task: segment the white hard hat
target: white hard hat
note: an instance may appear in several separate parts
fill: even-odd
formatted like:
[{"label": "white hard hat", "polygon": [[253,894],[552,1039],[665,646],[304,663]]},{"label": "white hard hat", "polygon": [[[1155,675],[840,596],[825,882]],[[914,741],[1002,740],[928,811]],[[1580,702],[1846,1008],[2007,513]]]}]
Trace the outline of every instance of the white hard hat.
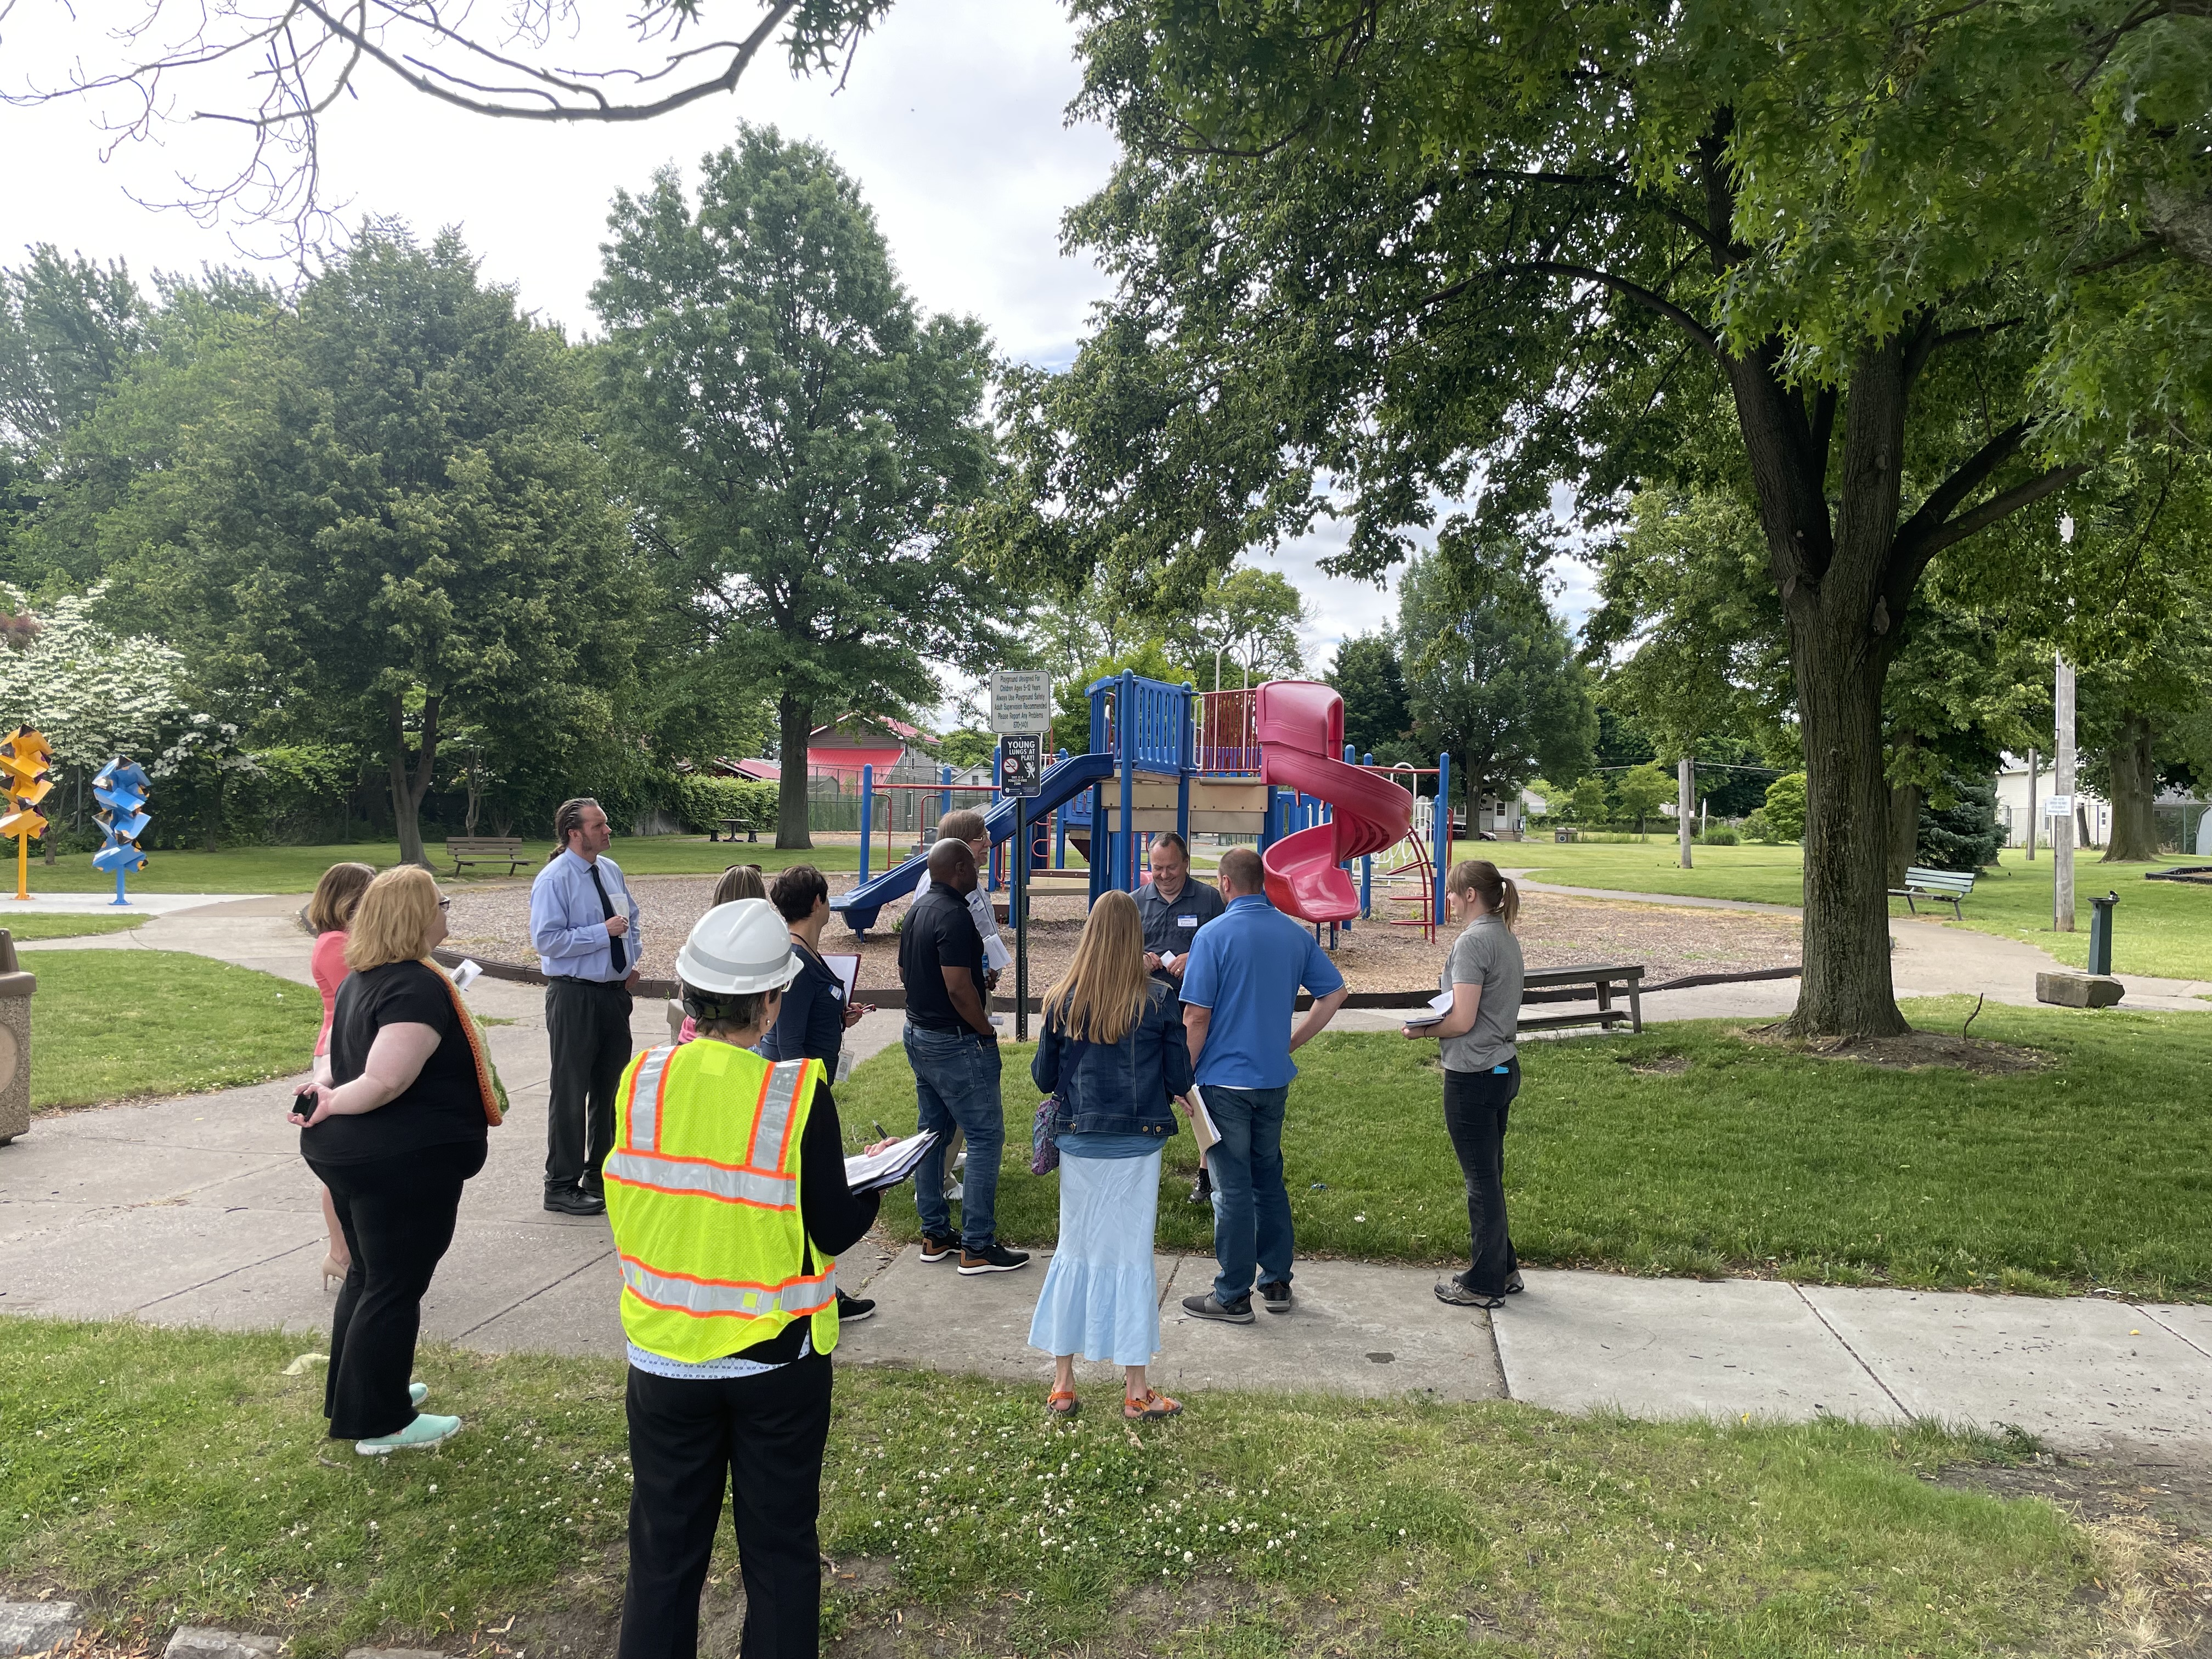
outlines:
[{"label": "white hard hat", "polygon": [[764,899],[744,899],[714,907],[696,923],[677,956],[677,971],[685,988],[712,995],[743,994],[783,989],[796,977],[800,964],[791,946],[787,924],[775,908]]}]

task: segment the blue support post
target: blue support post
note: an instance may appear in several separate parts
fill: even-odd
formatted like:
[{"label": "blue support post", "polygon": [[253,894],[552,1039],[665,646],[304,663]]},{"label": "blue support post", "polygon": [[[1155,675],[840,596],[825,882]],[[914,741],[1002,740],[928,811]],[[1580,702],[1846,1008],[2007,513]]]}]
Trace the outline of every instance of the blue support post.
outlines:
[{"label": "blue support post", "polygon": [[1180,724],[1181,729],[1178,761],[1178,793],[1176,831],[1188,850],[1190,836],[1189,822],[1191,776],[1196,767],[1194,687],[1187,681],[1181,687],[1183,696]]},{"label": "blue support post", "polygon": [[[1371,918],[1372,854],[1363,855],[1361,861],[1360,895],[1360,915],[1363,919]],[[1365,757],[1364,764],[1371,768],[1373,764],[1373,758],[1370,753]]]},{"label": "blue support post", "polygon": [[1115,847],[1117,882],[1121,891],[1133,893],[1136,890],[1133,786],[1138,744],[1133,716],[1137,697],[1134,672],[1125,669],[1120,678],[1120,688],[1117,693],[1115,720],[1120,740],[1118,771],[1120,785],[1121,825]]},{"label": "blue support post", "polygon": [[858,884],[865,884],[870,878],[870,843],[872,824],[873,769],[872,763],[864,763],[861,772],[861,795],[860,816],[860,848]]},{"label": "blue support post", "polygon": [[1431,916],[1433,925],[1440,930],[1445,924],[1446,879],[1452,857],[1451,829],[1452,823],[1449,804],[1450,763],[1448,752],[1440,755],[1431,844],[1434,888]]},{"label": "blue support post", "polygon": [[[1066,867],[1066,837],[1067,834],[1066,814],[1067,808],[1065,805],[1054,812],[1054,840],[1052,868],[1063,871]],[[1057,751],[1057,762],[1063,763],[1068,758],[1068,753],[1064,748]]]},{"label": "blue support post", "polygon": [[940,766],[940,821],[953,810],[951,786],[953,768],[949,764]]}]

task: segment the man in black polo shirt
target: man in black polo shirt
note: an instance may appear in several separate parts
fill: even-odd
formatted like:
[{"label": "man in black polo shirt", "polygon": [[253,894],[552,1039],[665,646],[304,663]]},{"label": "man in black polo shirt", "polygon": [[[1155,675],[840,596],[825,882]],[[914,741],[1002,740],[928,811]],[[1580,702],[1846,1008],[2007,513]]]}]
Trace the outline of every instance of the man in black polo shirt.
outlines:
[{"label": "man in black polo shirt", "polygon": [[[1145,931],[1146,963],[1152,978],[1168,988],[1170,1016],[1179,1022],[1182,1017],[1179,992],[1191,944],[1198,929],[1223,914],[1226,904],[1217,888],[1189,880],[1189,851],[1182,837],[1170,830],[1155,838],[1150,852],[1151,882],[1140,886],[1135,896]],[[1211,1183],[1203,1159],[1189,1197],[1192,1203],[1210,1202]]]},{"label": "man in black polo shirt", "polygon": [[[1011,1271],[1027,1265],[1028,1255],[1004,1249],[995,1239],[995,1200],[1004,1137],[998,1040],[988,1018],[983,945],[966,901],[977,884],[976,859],[966,842],[951,838],[938,841],[928,855],[929,886],[906,911],[900,927],[899,964],[907,1000],[903,1044],[916,1079],[920,1127],[940,1135],[917,1170],[916,1202],[923,1233],[921,1261],[937,1262],[958,1249],[963,1275]],[[944,1185],[945,1136],[957,1125],[965,1133],[968,1149],[960,1236],[954,1237]]]}]

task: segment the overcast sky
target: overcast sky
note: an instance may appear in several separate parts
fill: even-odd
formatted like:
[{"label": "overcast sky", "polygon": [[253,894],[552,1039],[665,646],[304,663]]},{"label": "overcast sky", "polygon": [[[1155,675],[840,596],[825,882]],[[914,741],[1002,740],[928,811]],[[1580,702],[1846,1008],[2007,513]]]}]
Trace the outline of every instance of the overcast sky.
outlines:
[{"label": "overcast sky", "polygon": [[[362,71],[360,98],[342,100],[327,118],[322,155],[331,195],[360,215],[400,216],[422,232],[458,225],[493,280],[514,284],[526,307],[580,334],[594,325],[587,299],[613,191],[644,187],[655,168],[673,160],[694,178],[699,156],[728,141],[740,116],[821,142],[861,184],[910,289],[927,307],[980,316],[1001,349],[1051,368],[1068,363],[1105,283],[1090,260],[1060,252],[1060,216],[1106,179],[1115,147],[1102,127],[1066,124],[1063,111],[1080,84],[1072,23],[1049,0],[898,0],[881,28],[863,42],[841,91],[825,79],[799,81],[764,58],[732,97],[705,100],[672,116],[639,125],[562,129],[466,117]],[[153,143],[120,143],[105,161],[94,106],[66,100],[34,109],[1,107],[0,259],[40,241],[128,262],[138,275],[236,260],[258,233],[235,223],[204,228],[185,214],[139,204],[175,198],[179,172],[213,174],[235,153],[235,129],[204,122],[164,125]],[[20,0],[0,29],[0,78],[11,93],[33,77],[51,86],[75,58],[95,66],[113,60],[99,20],[136,12],[135,0],[80,6],[76,22],[60,0]],[[1309,600],[1308,654],[1317,669],[1340,638],[1389,621],[1395,605],[1388,591],[1322,577],[1315,565],[1342,531],[1272,556]],[[177,89],[177,107],[239,106],[239,82],[227,77]],[[1584,573],[1571,568],[1566,606],[1576,621],[1588,605]]]}]

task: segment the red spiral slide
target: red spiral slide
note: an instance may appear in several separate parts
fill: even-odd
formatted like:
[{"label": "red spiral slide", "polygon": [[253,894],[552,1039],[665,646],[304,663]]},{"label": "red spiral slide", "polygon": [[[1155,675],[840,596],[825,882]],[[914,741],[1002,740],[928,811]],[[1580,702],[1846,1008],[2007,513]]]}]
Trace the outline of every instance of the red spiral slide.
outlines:
[{"label": "red spiral slide", "polygon": [[1403,787],[1343,762],[1343,704],[1338,691],[1322,684],[1275,679],[1258,687],[1255,718],[1264,782],[1292,787],[1332,805],[1332,821],[1295,832],[1268,848],[1263,854],[1266,894],[1277,909],[1310,922],[1351,921],[1359,913],[1356,887],[1342,864],[1353,858],[1385,850],[1407,837],[1411,827],[1413,799]]}]

